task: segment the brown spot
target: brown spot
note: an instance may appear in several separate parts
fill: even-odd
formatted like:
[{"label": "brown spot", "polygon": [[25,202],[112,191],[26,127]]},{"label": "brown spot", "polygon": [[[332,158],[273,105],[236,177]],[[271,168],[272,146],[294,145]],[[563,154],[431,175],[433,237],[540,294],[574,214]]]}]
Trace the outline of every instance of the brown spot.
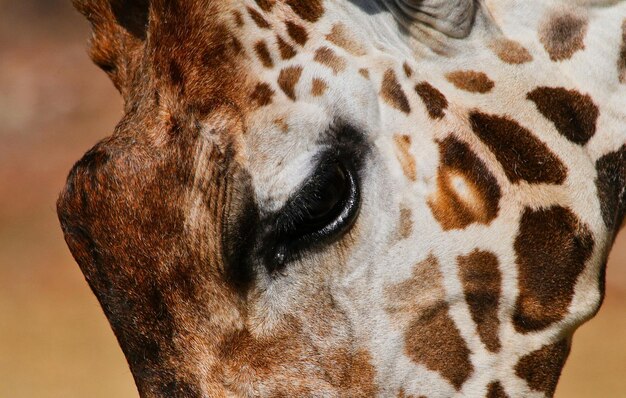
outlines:
[{"label": "brown spot", "polygon": [[410,113],[411,109],[407,98],[401,86],[398,81],[395,73],[392,69],[388,69],[384,74],[381,90],[381,94],[386,103],[395,108],[407,114]]},{"label": "brown spot", "polygon": [[483,72],[469,71],[454,71],[446,74],[446,78],[459,89],[475,93],[486,93],[492,90],[494,86],[494,82]]},{"label": "brown spot", "polygon": [[622,24],[622,41],[618,61],[618,69],[619,79],[620,83],[626,83],[626,18]]},{"label": "brown spot", "polygon": [[289,130],[289,126],[285,120],[281,117],[274,120],[274,124],[280,128],[280,129],[283,133],[287,133]]},{"label": "brown spot", "polygon": [[480,159],[476,156],[466,144],[451,136],[439,142],[440,164],[437,177],[437,191],[434,197],[429,199],[428,203],[435,218],[440,224],[444,230],[461,229],[473,223],[489,224],[497,215],[499,210],[499,202],[501,195],[499,186],[495,178]]},{"label": "brown spot", "polygon": [[334,24],[330,33],[326,37],[327,40],[336,45],[344,49],[351,54],[357,56],[362,56],[366,54],[364,48],[358,43],[352,40],[346,30],[344,25],[340,23]]},{"label": "brown spot", "polygon": [[500,350],[498,309],[501,289],[501,275],[498,266],[498,259],[493,253],[475,250],[467,256],[459,256],[457,260],[466,301],[469,307],[473,320],[477,326],[478,334],[488,350],[495,353]]},{"label": "brown spot", "polygon": [[570,11],[558,11],[549,15],[548,19],[543,22],[539,32],[539,39],[548,53],[552,61],[561,61],[569,59],[577,52],[584,49],[584,39],[587,32],[588,24],[587,16],[583,14]]},{"label": "brown spot", "polygon": [[486,398],[508,398],[508,396],[505,391],[503,387],[499,381],[496,381],[489,384],[487,389],[489,389],[487,393]]},{"label": "brown spot", "polygon": [[608,230],[616,233],[623,221],[626,214],[626,145],[623,145],[618,151],[607,154],[600,158],[596,163],[597,177],[595,181],[603,219]]},{"label": "brown spot", "polygon": [[315,61],[328,67],[332,70],[335,75],[342,71],[346,68],[346,61],[341,57],[336,55],[333,50],[327,47],[320,47],[315,53],[314,61]]},{"label": "brown spot", "polygon": [[581,145],[585,145],[596,132],[596,122],[599,115],[599,111],[589,95],[583,95],[575,90],[568,90],[561,88],[538,87],[527,95],[527,98],[535,103],[539,111],[543,116],[552,121],[559,132],[561,134],[574,143]]},{"label": "brown spot", "polygon": [[529,208],[525,210],[520,222],[520,229],[514,245],[519,275],[518,277],[519,293],[513,317],[513,322],[517,331],[523,333],[540,330],[564,318],[573,297],[575,284],[593,250],[594,241],[587,227],[579,221],[571,211],[563,207],[556,206],[546,209],[533,210]]},{"label": "brown spot", "polygon": [[355,397],[371,397],[376,396],[378,392],[378,388],[375,382],[376,372],[371,360],[371,356],[366,350],[359,350],[352,356],[349,369],[347,373],[347,380],[343,381],[342,385],[353,387],[351,388]]},{"label": "brown spot", "polygon": [[291,21],[285,22],[287,30],[288,35],[297,43],[302,46],[307,42],[308,36],[307,32],[305,28]]},{"label": "brown spot", "polygon": [[417,363],[421,363],[430,369],[438,372],[452,383],[454,387],[458,390],[472,373],[473,368],[469,358],[470,352],[454,323],[448,314],[449,307],[446,303],[431,309],[414,320],[405,334],[405,338],[408,356]]},{"label": "brown spot", "polygon": [[548,345],[521,358],[515,367],[516,375],[527,382],[530,388],[536,391],[544,392],[549,397],[553,396],[557,384],[562,370],[570,350],[570,345],[568,341],[564,339],[552,345]]},{"label": "brown spot", "polygon": [[469,357],[470,353],[454,322],[448,314],[449,306],[445,301],[446,297],[442,282],[442,278],[437,260],[431,256],[426,260],[416,265],[409,280],[390,286],[385,289],[388,305],[386,309],[390,314],[402,320],[408,319],[408,326],[404,334],[407,354],[414,362],[421,364],[434,371],[438,372],[452,383],[458,390],[474,370]]},{"label": "brown spot", "polygon": [[407,62],[404,62],[403,65],[403,69],[407,78],[409,78],[413,75],[413,71],[411,67],[409,66]]},{"label": "brown spot", "polygon": [[258,27],[263,29],[267,29],[271,28],[269,23],[259,12],[254,9],[250,7],[247,8],[247,9],[250,16]]},{"label": "brown spot", "polygon": [[267,68],[271,68],[274,64],[269,51],[265,42],[264,41],[260,41],[255,44],[255,50],[259,59],[263,65]]},{"label": "brown spot", "polygon": [[241,27],[245,24],[244,23],[243,17],[240,11],[236,10],[234,11],[233,12],[233,17],[235,21],[236,26]]},{"label": "brown spot", "polygon": [[321,96],[324,94],[328,86],[327,85],[324,81],[318,78],[314,78],[312,81],[311,94],[316,97]]},{"label": "brown spot", "polygon": [[526,48],[522,46],[519,42],[507,39],[498,39],[491,42],[489,46],[502,61],[509,64],[522,64],[530,62],[534,59]]},{"label": "brown spot", "polygon": [[250,98],[254,102],[259,106],[265,106],[271,103],[274,92],[269,84],[265,83],[258,83],[255,88]]},{"label": "brown spot", "polygon": [[405,175],[409,180],[414,181],[416,180],[416,164],[414,159],[410,152],[411,140],[410,136],[406,135],[395,135],[394,140],[398,153],[398,159]]},{"label": "brown spot", "polygon": [[360,68],[362,69],[359,69],[359,74],[361,74],[364,78],[369,79],[369,73],[368,69],[364,68]]},{"label": "brown spot", "polygon": [[445,115],[444,110],[447,109],[448,102],[445,96],[437,89],[425,81],[415,86],[415,90],[424,103],[431,118],[440,119]]},{"label": "brown spot", "polygon": [[295,101],[296,98],[295,93],[295,87],[299,80],[301,76],[303,68],[298,66],[295,66],[282,69],[280,73],[278,78],[278,82],[279,86],[286,95],[291,99]]},{"label": "brown spot", "polygon": [[287,3],[299,17],[307,21],[311,22],[315,22],[323,15],[324,11],[322,0],[286,0]]},{"label": "brown spot", "polygon": [[490,115],[475,111],[470,113],[470,121],[473,130],[477,135],[491,150],[503,168],[509,180],[514,183],[522,180],[531,183],[562,184],[566,177],[566,168],[555,155],[550,151],[546,145],[539,140],[529,131],[514,121],[506,117]]},{"label": "brown spot", "polygon": [[257,4],[263,11],[267,12],[271,11],[271,10],[275,3],[275,0],[255,0]]},{"label": "brown spot", "polygon": [[405,239],[409,237],[412,233],[413,229],[412,212],[408,207],[403,206],[400,210],[399,231],[399,235],[400,239]]},{"label": "brown spot", "polygon": [[281,58],[285,60],[293,58],[297,53],[293,47],[285,41],[279,36],[277,36],[277,42],[281,56]]}]

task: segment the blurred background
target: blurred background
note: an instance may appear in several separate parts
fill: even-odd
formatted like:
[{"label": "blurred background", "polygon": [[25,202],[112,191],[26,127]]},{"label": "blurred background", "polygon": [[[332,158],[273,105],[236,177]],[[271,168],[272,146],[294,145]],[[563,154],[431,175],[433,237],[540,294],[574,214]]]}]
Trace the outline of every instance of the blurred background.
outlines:
[{"label": "blurred background", "polygon": [[[0,0],[0,398],[138,397],[123,356],[105,318],[65,245],[55,213],[56,197],[72,164],[98,140],[110,134],[121,115],[122,102],[107,77],[90,62],[86,53],[86,41],[89,35],[89,25],[71,8],[70,0]],[[561,398],[594,397],[626,397],[626,233],[622,233],[610,257],[607,279],[607,293],[604,305],[598,316],[578,331],[556,395]]]}]

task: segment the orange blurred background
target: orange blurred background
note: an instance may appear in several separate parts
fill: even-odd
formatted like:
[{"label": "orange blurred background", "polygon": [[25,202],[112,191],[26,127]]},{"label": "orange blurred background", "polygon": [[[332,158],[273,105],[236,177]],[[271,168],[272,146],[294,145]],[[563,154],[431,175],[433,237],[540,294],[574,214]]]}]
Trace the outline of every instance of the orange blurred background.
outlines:
[{"label": "orange blurred background", "polygon": [[[111,133],[121,114],[121,100],[106,76],[91,63],[86,54],[86,41],[89,36],[89,25],[72,9],[69,0],[0,0],[0,398],[138,397],[130,372],[105,318],[65,245],[55,213],[56,197],[72,164],[98,140]],[[556,397],[626,397],[626,233],[622,233],[612,253],[608,271],[606,301],[598,316],[579,330],[574,339],[573,350],[563,375]]]}]

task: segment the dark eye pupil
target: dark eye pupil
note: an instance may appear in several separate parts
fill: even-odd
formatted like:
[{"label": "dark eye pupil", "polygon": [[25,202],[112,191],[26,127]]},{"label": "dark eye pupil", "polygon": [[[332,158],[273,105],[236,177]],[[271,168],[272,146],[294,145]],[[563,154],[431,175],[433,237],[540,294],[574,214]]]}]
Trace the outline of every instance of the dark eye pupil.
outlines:
[{"label": "dark eye pupil", "polygon": [[341,204],[346,194],[347,186],[347,178],[345,172],[338,163],[334,168],[328,182],[312,195],[311,201],[307,210],[307,218],[303,220],[307,227],[312,228],[322,227],[331,219],[337,216],[342,209]]}]

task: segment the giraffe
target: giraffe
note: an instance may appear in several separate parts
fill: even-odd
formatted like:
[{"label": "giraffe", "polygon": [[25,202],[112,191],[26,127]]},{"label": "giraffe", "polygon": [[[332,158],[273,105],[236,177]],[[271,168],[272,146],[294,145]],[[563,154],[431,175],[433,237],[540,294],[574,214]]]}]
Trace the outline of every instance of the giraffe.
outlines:
[{"label": "giraffe", "polygon": [[626,2],[605,0],[550,1],[476,0],[169,0],[73,0],[92,25],[91,57],[109,76],[124,99],[124,115],[111,136],[96,144],[73,168],[58,201],[58,213],[68,245],[104,311],[124,353],[142,397],[552,397],[576,328],[596,314],[603,299],[606,258],[626,212]]}]

